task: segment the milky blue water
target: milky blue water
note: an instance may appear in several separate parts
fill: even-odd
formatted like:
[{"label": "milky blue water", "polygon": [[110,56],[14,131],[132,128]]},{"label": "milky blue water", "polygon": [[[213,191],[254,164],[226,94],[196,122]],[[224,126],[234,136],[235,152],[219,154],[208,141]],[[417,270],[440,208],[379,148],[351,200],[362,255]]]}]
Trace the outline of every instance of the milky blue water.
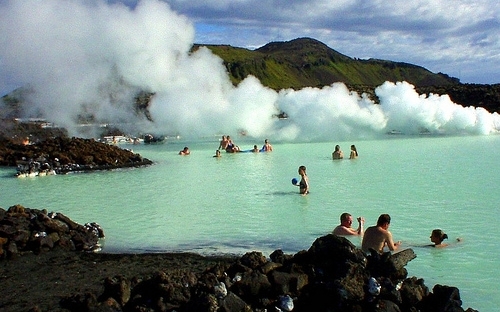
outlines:
[{"label": "milky blue water", "polygon": [[[221,158],[212,158],[218,145],[218,137],[189,142],[173,141],[160,145],[123,145],[155,161],[155,165],[145,168],[20,179],[14,178],[14,168],[0,168],[0,206],[6,209],[13,204],[63,213],[78,223],[98,222],[106,233],[103,252],[137,252],[192,251],[204,254],[223,253],[241,254],[254,249],[267,255],[278,248],[290,253],[309,248],[316,238],[329,233],[337,225],[342,211],[365,217],[367,225],[374,225],[380,213],[389,213],[392,217],[391,230],[395,239],[403,241],[404,247],[412,247],[418,256],[406,266],[410,276],[422,277],[429,288],[439,283],[460,288],[464,308],[470,307],[483,311],[495,311],[500,304],[497,285],[500,260],[499,172],[500,136],[467,136],[461,137],[392,135],[380,140],[348,142],[308,143],[274,143],[274,153],[222,154]],[[300,165],[306,165],[312,192],[303,198],[291,183]],[[449,235],[452,246],[442,249],[419,247],[430,243],[429,236],[433,228],[441,228]],[[340,144],[347,156],[350,144],[356,144],[360,157],[355,160],[331,160],[334,144]],[[245,149],[261,143],[238,138],[237,143]],[[193,153],[189,156],[176,155],[187,144]],[[360,245],[359,239],[353,238],[353,243]],[[458,236],[464,241],[453,243]]]}]

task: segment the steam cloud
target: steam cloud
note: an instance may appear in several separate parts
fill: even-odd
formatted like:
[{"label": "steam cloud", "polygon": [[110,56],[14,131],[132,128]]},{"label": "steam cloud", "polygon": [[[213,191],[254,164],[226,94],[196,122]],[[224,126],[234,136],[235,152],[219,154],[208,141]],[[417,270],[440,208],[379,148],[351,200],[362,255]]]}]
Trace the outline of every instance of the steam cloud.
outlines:
[{"label": "steam cloud", "polygon": [[[250,76],[236,87],[231,84],[221,60],[206,48],[190,53],[195,34],[193,25],[187,18],[172,11],[167,4],[158,0],[142,0],[133,9],[117,2],[113,4],[97,0],[10,0],[0,2],[0,34],[0,87],[14,83],[21,86],[30,86],[33,91],[27,99],[24,109],[28,116],[41,116],[78,134],[76,124],[79,116],[95,115],[97,122],[119,123],[128,126],[128,130],[180,135],[193,138],[221,134],[232,134],[244,130],[252,137],[307,141],[374,137],[392,130],[413,134],[422,132],[456,134],[491,134],[500,131],[500,117],[481,108],[463,107],[452,102],[448,96],[421,96],[407,82],[385,83],[376,89],[381,105],[376,105],[365,96],[350,92],[345,85],[338,83],[325,87],[275,91],[265,87],[255,78]],[[150,122],[134,111],[134,96],[141,90],[155,93],[150,110],[154,122]],[[287,112],[289,118],[281,121],[272,116],[281,111]]]}]

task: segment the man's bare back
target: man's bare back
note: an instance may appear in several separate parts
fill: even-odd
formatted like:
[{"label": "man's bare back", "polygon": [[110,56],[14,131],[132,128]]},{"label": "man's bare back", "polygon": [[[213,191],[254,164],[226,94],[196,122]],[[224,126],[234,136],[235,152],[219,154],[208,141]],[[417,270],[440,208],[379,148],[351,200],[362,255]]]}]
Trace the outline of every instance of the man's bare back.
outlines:
[{"label": "man's bare back", "polygon": [[[373,249],[380,253],[382,253],[385,246],[386,246],[392,251],[396,250],[399,246],[401,242],[394,243],[391,232],[388,230],[390,222],[390,216],[386,215],[382,215],[379,219],[376,226],[371,226],[366,229],[363,237],[362,246],[362,250],[368,254],[370,249]],[[388,218],[388,222],[381,219],[383,217]]]}]

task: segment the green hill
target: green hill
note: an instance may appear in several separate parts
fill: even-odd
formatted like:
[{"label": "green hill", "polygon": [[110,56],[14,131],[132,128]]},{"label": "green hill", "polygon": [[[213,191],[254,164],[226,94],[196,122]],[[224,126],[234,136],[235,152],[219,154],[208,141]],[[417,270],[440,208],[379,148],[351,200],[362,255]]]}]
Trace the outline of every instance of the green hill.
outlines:
[{"label": "green hill", "polygon": [[[343,82],[349,85],[377,86],[386,81],[406,81],[416,86],[447,85],[459,84],[459,80],[440,73],[436,74],[422,67],[406,63],[386,61],[375,59],[364,60],[351,58],[332,49],[317,40],[308,38],[300,38],[285,42],[273,42],[255,50],[251,50],[225,45],[204,45],[215,54],[222,58],[233,83],[237,84],[249,75],[255,76],[265,85],[276,90],[287,88],[299,89],[304,87],[329,85],[335,82]],[[201,45],[195,45],[195,49]]]},{"label": "green hill", "polygon": [[222,58],[231,81],[236,85],[249,75],[255,76],[266,86],[276,90],[287,88],[299,89],[305,87],[319,87],[330,85],[335,82],[343,82],[352,90],[360,94],[366,93],[377,102],[374,89],[386,81],[406,81],[414,85],[417,92],[421,94],[448,94],[453,102],[466,106],[478,106],[486,108],[489,112],[500,112],[500,84],[487,85],[479,84],[463,84],[456,78],[451,77],[443,73],[433,73],[423,67],[407,63],[375,59],[362,60],[349,57],[338,52],[319,41],[309,38],[300,38],[285,42],[272,42],[260,48],[253,50],[225,45],[195,45],[192,49],[197,50],[201,46],[206,46],[215,54]]}]

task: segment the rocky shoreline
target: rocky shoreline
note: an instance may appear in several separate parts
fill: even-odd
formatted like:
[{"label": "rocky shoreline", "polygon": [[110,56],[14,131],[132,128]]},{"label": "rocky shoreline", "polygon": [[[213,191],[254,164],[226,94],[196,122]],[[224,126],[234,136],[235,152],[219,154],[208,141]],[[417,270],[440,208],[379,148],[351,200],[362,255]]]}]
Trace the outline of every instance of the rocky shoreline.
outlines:
[{"label": "rocky shoreline", "polygon": [[56,137],[47,139],[31,144],[20,144],[8,139],[0,140],[0,166],[17,166],[17,177],[33,176],[55,174],[64,174],[72,172],[85,172],[99,170],[109,170],[122,168],[147,166],[152,164],[152,161],[137,154],[130,150],[123,149],[117,146],[98,142],[92,139]]},{"label": "rocky shoreline", "polygon": [[367,256],[347,239],[330,234],[316,239],[309,249],[290,256],[277,249],[268,257],[257,251],[251,251],[242,256],[224,255],[209,257],[193,254],[108,254],[92,252],[105,232],[97,225],[79,225],[60,213],[48,213],[44,210],[31,209],[18,205],[0,210],[0,232],[2,251],[0,263],[0,280],[2,284],[2,295],[0,299],[0,310],[5,311],[423,311],[476,311],[470,308],[463,310],[458,288],[452,286],[436,285],[430,291],[421,278],[409,277],[405,265],[416,256],[411,248],[397,253],[373,254]]}]

